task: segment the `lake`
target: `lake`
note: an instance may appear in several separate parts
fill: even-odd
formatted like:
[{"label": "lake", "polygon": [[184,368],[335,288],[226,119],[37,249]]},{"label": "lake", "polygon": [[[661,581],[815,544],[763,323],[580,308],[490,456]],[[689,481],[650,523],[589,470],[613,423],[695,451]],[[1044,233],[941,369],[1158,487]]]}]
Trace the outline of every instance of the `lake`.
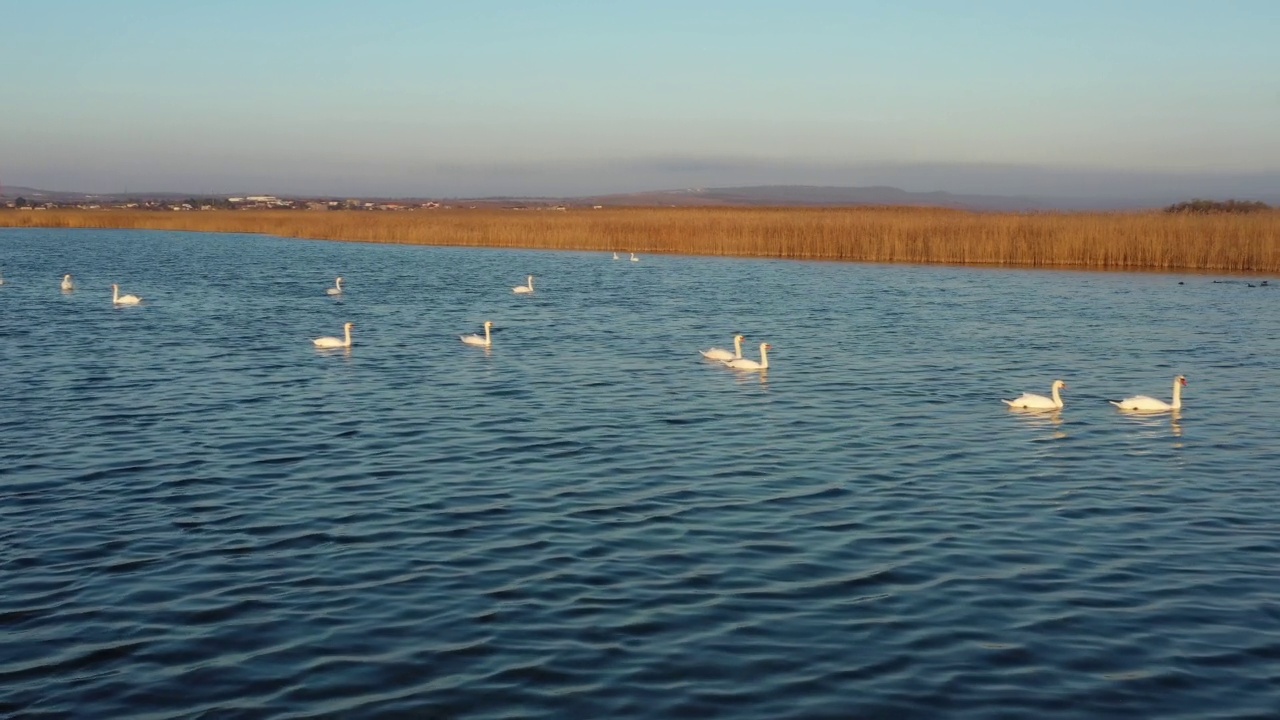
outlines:
[{"label": "lake", "polygon": [[[820,718],[1272,718],[1280,707],[1280,314],[1277,282],[1205,275],[1074,272],[645,256],[637,264],[606,254],[371,245],[247,236],[124,231],[0,230],[0,674],[0,715],[41,717]],[[746,334],[745,355],[771,343],[768,373],[740,373],[699,357],[699,349],[731,346],[733,333]],[[1175,374],[1190,380],[1177,415],[1125,416],[1106,401],[1140,393],[1168,400]],[[1000,403],[1025,391],[1046,394],[1054,378],[1068,382],[1063,411],[1027,415]],[[310,338],[337,334],[354,321],[354,348],[319,352]],[[497,330],[488,350],[459,342],[489,319]],[[112,307],[111,283],[144,298],[138,307]],[[341,274],[347,291],[337,300],[324,293]],[[76,277],[75,292],[58,290],[64,272]],[[512,293],[532,273],[535,293]]]}]

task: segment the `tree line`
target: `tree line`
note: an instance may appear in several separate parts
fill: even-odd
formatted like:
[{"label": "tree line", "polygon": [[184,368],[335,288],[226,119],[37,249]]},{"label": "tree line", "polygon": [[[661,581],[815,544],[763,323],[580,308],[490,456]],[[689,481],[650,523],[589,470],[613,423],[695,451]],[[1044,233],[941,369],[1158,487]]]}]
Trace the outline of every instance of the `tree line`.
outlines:
[{"label": "tree line", "polygon": [[1200,214],[1227,213],[1250,213],[1267,211],[1271,209],[1269,205],[1260,201],[1243,201],[1231,199],[1220,201],[1194,199],[1168,206],[1163,211],[1167,213]]}]

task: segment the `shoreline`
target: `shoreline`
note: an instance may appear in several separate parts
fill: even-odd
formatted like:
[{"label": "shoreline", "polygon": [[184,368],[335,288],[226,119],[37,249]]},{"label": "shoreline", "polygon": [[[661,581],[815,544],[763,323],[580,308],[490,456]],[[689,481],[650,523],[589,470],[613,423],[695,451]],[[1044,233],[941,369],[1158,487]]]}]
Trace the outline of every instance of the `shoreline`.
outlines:
[{"label": "shoreline", "polygon": [[457,247],[553,250],[793,260],[959,266],[998,269],[1110,270],[1254,275],[1280,272],[1280,211],[1248,214],[1189,215],[1154,212],[1112,213],[983,213],[931,208],[628,208],[558,212],[470,209],[403,211],[244,211],[226,210],[178,212],[95,210],[0,211],[0,228],[125,229],[235,234],[262,234],[295,239]]}]

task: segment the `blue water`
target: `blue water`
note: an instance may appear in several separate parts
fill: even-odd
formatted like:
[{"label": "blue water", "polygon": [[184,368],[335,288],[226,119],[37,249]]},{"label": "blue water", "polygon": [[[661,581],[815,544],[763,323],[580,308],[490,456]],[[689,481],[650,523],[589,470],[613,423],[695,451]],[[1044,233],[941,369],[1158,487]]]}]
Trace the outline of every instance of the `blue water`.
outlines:
[{"label": "blue water", "polygon": [[[243,236],[109,231],[0,230],[0,593],[0,717],[842,718],[1273,718],[1280,709],[1280,312],[1280,288],[1207,275],[1054,272],[645,256],[636,264],[606,254],[381,246]],[[734,332],[774,345],[766,375],[737,373],[700,358],[698,349],[729,346]],[[1140,393],[1168,399],[1174,375],[1190,379],[1179,415],[1122,416],[1105,399]],[[1069,382],[1062,412],[1034,417],[1011,412],[999,401],[1026,391],[1046,393],[1055,377]],[[310,338],[340,333],[344,321],[356,323],[351,350],[316,351]],[[490,351],[460,343],[488,319],[499,329]],[[113,308],[110,283],[145,299],[140,307]],[[337,301],[323,293],[340,274],[349,291]],[[80,284],[70,295],[57,290],[63,272]],[[533,273],[534,295],[512,294]]]}]

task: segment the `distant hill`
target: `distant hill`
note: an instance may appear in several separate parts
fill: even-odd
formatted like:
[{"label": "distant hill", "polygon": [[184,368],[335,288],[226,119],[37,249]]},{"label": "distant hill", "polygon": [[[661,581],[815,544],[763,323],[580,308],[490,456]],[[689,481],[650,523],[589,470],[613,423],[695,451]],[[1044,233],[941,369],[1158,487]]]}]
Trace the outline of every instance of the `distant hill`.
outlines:
[{"label": "distant hill", "polygon": [[896,206],[938,207],[979,211],[1016,212],[1037,211],[1099,211],[1156,209],[1187,199],[1175,196],[1125,197],[1062,197],[961,194],[945,192],[914,192],[887,186],[856,187],[788,185],[737,187],[702,188],[610,195],[582,198],[577,201],[612,206],[644,205],[685,206]]},{"label": "distant hill", "polygon": [[198,194],[171,192],[90,193],[58,190],[47,190],[21,186],[3,185],[0,189],[0,199],[11,200],[21,197],[31,201],[66,203],[76,203],[95,200],[108,201],[131,199],[145,199],[166,200],[183,199],[191,197],[203,197],[208,194]]},{"label": "distant hill", "polygon": [[788,186],[766,186],[703,188],[601,196],[583,199],[606,205],[669,205],[686,206],[709,205],[740,206],[923,206],[978,210],[1022,211],[1048,208],[1048,204],[1035,198],[955,194],[944,192],[912,192],[893,187],[882,187]]}]

